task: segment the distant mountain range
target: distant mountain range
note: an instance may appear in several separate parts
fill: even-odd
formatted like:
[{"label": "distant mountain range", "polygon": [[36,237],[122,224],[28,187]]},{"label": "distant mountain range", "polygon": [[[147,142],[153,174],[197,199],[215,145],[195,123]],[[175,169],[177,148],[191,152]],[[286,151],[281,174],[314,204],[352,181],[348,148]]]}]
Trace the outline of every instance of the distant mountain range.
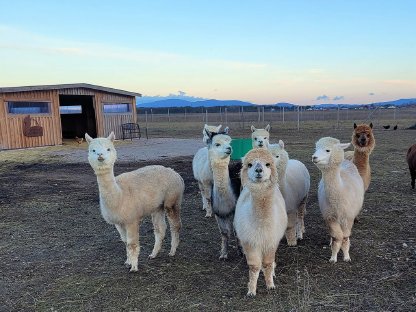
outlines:
[{"label": "distant mountain range", "polygon": [[[137,107],[144,108],[157,108],[180,107],[208,107],[231,106],[262,106],[264,105],[253,104],[253,103],[235,100],[219,100],[211,99],[207,100],[191,101],[183,99],[171,99],[157,100],[153,102],[141,103],[139,98],[137,98]],[[332,109],[340,107],[341,109],[346,108],[357,108],[361,106],[383,107],[394,106],[401,106],[416,105],[416,97],[411,99],[401,99],[393,101],[382,102],[367,104],[334,104],[336,103],[310,105],[308,106],[318,109]],[[298,105],[290,103],[278,103],[266,105],[265,106],[284,107],[289,109],[298,106]]]}]

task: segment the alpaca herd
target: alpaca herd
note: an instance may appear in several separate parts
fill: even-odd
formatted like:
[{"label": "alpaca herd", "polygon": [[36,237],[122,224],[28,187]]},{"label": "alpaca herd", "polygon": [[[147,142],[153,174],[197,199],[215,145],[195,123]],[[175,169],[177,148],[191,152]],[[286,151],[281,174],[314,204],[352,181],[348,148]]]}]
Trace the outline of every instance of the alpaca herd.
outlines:
[{"label": "alpaca herd", "polygon": [[[309,196],[310,176],[306,166],[298,160],[290,158],[281,139],[275,144],[270,144],[270,124],[263,129],[252,128],[252,149],[239,161],[231,161],[232,150],[228,127],[221,131],[221,126],[211,126],[205,125],[203,129],[203,141],[207,146],[198,150],[192,161],[192,169],[202,197],[202,207],[206,212],[206,218],[214,214],[221,236],[220,259],[227,260],[231,235],[235,235],[238,249],[243,252],[249,269],[248,296],[255,296],[259,274],[263,272],[267,289],[274,289],[276,251],[284,235],[289,246],[294,246],[304,237],[306,205]],[[184,190],[184,182],[180,175],[172,169],[157,165],[147,166],[115,177],[113,169],[117,156],[113,143],[115,136],[113,132],[106,138],[92,138],[86,133],[85,138],[89,145],[88,160],[97,177],[101,213],[105,221],[115,225],[126,248],[127,263],[131,271],[138,271],[139,242],[138,229],[142,217],[151,216],[154,229],[155,243],[149,258],[155,258],[160,251],[167,227],[165,217],[169,220],[171,235],[171,249],[169,255],[174,256],[179,243],[179,231],[181,227],[180,211]],[[369,157],[375,145],[372,125],[354,125],[352,140],[355,152],[343,152],[351,143],[342,144],[337,138],[325,137],[318,140],[311,160],[321,172],[322,177],[319,183],[318,198],[320,211],[329,231],[331,250],[330,262],[337,263],[337,253],[342,249],[344,261],[351,261],[349,253],[351,232],[354,220],[362,209],[365,193],[371,180]],[[415,174],[416,145],[409,150],[409,168],[413,165],[412,186],[414,188]]]}]

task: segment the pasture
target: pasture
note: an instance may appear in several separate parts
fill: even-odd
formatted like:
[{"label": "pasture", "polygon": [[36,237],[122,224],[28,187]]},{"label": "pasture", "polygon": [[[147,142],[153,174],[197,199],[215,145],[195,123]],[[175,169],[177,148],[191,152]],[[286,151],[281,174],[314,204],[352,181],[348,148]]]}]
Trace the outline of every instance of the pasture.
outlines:
[{"label": "pasture", "polygon": [[[272,122],[271,142],[284,141],[290,156],[304,162],[311,175],[311,188],[305,221],[306,232],[303,240],[295,247],[288,247],[284,238],[277,251],[276,290],[267,292],[262,274],[259,279],[257,296],[253,299],[246,298],[248,271],[245,260],[237,255],[235,241],[227,261],[219,261],[220,236],[215,219],[205,219],[197,184],[192,175],[191,156],[170,158],[148,161],[120,161],[115,164],[115,175],[150,164],[160,164],[174,168],[184,179],[186,185],[182,213],[181,243],[174,258],[168,256],[170,236],[168,231],[161,253],[156,259],[148,260],[154,240],[150,218],[145,219],[140,229],[141,251],[139,258],[139,272],[130,274],[124,265],[125,249],[114,226],[106,224],[100,215],[96,177],[85,158],[70,163],[61,157],[41,157],[37,150],[19,151],[19,155],[6,151],[0,152],[0,269],[2,277],[0,283],[0,310],[9,311],[276,311],[412,311],[415,304],[416,264],[416,234],[415,230],[416,192],[410,188],[410,177],[405,160],[407,148],[416,141],[416,130],[405,130],[415,119],[399,120],[400,127],[397,131],[383,130],[380,123],[375,123],[376,148],[371,156],[372,181],[365,197],[363,210],[358,222],[354,225],[351,240],[351,263],[330,263],[329,237],[319,211],[317,200],[317,187],[321,173],[311,162],[315,141],[324,136],[333,136],[344,142],[350,142],[353,121],[343,121],[338,131],[332,122],[324,127],[313,121],[303,124],[301,131]],[[154,136],[189,137],[200,138],[203,122],[188,122],[184,131],[184,122],[154,123],[150,129]],[[231,123],[231,137],[249,136],[249,124],[244,128]]]}]

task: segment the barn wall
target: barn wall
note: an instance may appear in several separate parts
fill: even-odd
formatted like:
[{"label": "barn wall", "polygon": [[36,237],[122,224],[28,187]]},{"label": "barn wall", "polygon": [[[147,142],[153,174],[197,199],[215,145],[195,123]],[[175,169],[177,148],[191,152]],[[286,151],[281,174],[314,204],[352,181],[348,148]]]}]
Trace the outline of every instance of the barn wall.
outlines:
[{"label": "barn wall", "polygon": [[[1,120],[1,142],[0,146],[5,149],[11,149],[32,147],[54,145],[62,144],[59,109],[59,101],[56,91],[34,91],[36,92],[12,93],[7,93],[2,95],[1,102],[0,116]],[[24,114],[8,114],[6,104],[9,101],[44,101],[50,103],[50,114],[30,114],[33,120],[32,125],[36,125],[37,124],[43,127],[43,131],[44,133],[42,137],[27,137],[23,135],[23,119],[28,115]]]}]

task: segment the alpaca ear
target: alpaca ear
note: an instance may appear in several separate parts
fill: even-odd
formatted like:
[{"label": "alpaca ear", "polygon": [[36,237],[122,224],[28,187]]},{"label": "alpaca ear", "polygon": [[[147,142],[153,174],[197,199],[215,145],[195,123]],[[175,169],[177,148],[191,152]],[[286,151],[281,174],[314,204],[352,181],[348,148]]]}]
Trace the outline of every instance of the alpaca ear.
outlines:
[{"label": "alpaca ear", "polygon": [[358,127],[357,126],[355,122],[354,125],[354,129]]},{"label": "alpaca ear", "polygon": [[371,127],[369,128],[373,128],[373,124],[371,122],[369,126]]},{"label": "alpaca ear", "polygon": [[284,142],[281,140],[279,140],[279,144],[282,149],[284,149]]},{"label": "alpaca ear", "polygon": [[224,130],[224,134],[227,134],[228,136],[229,131],[229,127],[226,127]]},{"label": "alpaca ear", "polygon": [[252,124],[251,126],[251,131],[254,132],[256,131],[256,129]]},{"label": "alpaca ear", "polygon": [[115,139],[115,135],[113,131],[112,131],[108,137],[107,137],[112,143]]},{"label": "alpaca ear", "polygon": [[223,125],[219,125],[216,130],[216,132],[220,132],[220,130],[222,126]]},{"label": "alpaca ear", "polygon": [[268,124],[265,128],[265,129],[268,133],[270,130],[270,124]]},{"label": "alpaca ear", "polygon": [[338,145],[340,148],[345,150],[346,149],[350,146],[351,143],[339,143]]},{"label": "alpaca ear", "polygon": [[91,137],[86,133],[85,134],[85,138],[89,145],[89,143],[94,139]]}]

